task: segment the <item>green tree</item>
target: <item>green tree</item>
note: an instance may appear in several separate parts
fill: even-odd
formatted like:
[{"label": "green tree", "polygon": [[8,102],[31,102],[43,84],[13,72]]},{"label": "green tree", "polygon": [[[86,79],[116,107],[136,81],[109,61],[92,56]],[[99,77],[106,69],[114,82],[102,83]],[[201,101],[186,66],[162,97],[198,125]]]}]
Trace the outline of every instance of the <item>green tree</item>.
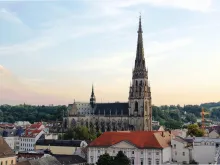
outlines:
[{"label": "green tree", "polygon": [[131,163],[128,157],[121,151],[120,150],[114,159],[113,164],[114,165],[130,165]]},{"label": "green tree", "polygon": [[98,160],[96,164],[97,165],[112,165],[113,163],[113,157],[111,157],[108,153],[104,153],[106,154],[101,155]]},{"label": "green tree", "polygon": [[193,136],[200,137],[204,136],[204,131],[202,129],[201,130],[197,124],[191,124],[188,126],[188,130],[187,135]]}]

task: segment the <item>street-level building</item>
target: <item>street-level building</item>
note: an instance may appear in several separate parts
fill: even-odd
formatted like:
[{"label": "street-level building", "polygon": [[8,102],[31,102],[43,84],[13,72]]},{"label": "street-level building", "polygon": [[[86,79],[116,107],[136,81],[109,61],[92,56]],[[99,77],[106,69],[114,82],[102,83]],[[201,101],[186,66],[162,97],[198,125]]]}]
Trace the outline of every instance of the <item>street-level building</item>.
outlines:
[{"label": "street-level building", "polygon": [[0,165],[15,165],[16,163],[16,156],[12,150],[9,146],[4,139],[5,138],[0,137]]},{"label": "street-level building", "polygon": [[101,135],[96,139],[88,145],[88,149],[87,162],[90,163],[96,163],[98,160],[100,155],[107,153],[111,156],[116,156],[119,151],[122,151],[131,161],[131,165],[146,165],[144,164],[153,165],[158,165],[170,162],[171,160],[171,148],[170,144],[171,138],[171,134],[168,132],[146,131],[123,131],[119,132],[106,132]]},{"label": "street-level building", "polygon": [[85,156],[83,152],[82,154],[82,149],[86,147],[88,145],[86,141],[80,140],[49,140],[45,139],[43,140],[38,140],[36,143],[35,150],[44,150],[49,149],[53,154],[70,155],[78,155],[84,158]]}]

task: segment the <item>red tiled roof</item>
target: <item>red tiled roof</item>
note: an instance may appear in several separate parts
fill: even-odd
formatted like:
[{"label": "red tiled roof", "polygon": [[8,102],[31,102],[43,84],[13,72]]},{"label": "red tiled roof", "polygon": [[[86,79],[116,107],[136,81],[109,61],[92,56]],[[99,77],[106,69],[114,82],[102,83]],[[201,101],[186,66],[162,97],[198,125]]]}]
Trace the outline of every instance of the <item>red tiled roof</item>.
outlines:
[{"label": "red tiled roof", "polygon": [[43,130],[26,130],[24,135],[21,137],[36,137],[36,135],[37,135]]},{"label": "red tiled roof", "polygon": [[38,123],[32,124],[32,125],[27,128],[29,128],[34,129],[32,128],[36,129],[40,128],[42,125],[42,123],[40,122]]},{"label": "red tiled roof", "polygon": [[111,146],[118,143],[122,141],[127,141],[132,144],[136,146],[138,148],[165,148],[169,146],[170,145],[171,137],[171,136],[169,132],[149,131],[135,131],[133,132],[106,132],[101,135],[87,146],[90,147],[106,147]]},{"label": "red tiled roof", "polygon": [[15,127],[14,124],[0,124],[0,127],[3,128],[11,128]]}]

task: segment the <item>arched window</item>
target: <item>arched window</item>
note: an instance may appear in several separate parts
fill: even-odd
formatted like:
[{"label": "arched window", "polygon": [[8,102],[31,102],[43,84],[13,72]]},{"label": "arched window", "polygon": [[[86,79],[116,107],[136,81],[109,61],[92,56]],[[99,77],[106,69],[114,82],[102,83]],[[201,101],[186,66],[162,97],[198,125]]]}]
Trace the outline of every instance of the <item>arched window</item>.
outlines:
[{"label": "arched window", "polygon": [[142,86],[142,81],[140,81],[140,86]]},{"label": "arched window", "polygon": [[136,86],[138,86],[138,81],[136,79]]},{"label": "arched window", "polygon": [[138,102],[136,100],[135,105],[135,111],[138,111]]},{"label": "arched window", "polygon": [[140,85],[139,90],[139,96],[141,96],[142,89]]}]

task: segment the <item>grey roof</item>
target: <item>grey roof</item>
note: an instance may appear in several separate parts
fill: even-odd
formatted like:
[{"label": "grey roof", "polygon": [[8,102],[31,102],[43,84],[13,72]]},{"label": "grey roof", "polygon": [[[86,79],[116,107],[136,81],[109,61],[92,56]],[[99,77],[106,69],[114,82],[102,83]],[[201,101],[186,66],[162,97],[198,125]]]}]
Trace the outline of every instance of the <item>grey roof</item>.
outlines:
[{"label": "grey roof", "polygon": [[127,102],[125,103],[119,103],[115,102],[117,103],[96,103],[95,114],[95,115],[99,115],[100,112],[100,115],[109,115],[111,114],[113,116],[127,115],[129,114],[128,107],[129,109],[128,105],[129,106]]},{"label": "grey roof", "polygon": [[53,146],[69,146],[80,147],[80,145],[82,141],[83,140],[55,140],[46,139],[42,140],[38,140],[36,143],[36,145],[43,145],[43,146],[47,145],[50,146],[48,145]]},{"label": "grey roof", "polygon": [[6,142],[3,137],[0,137],[0,158],[8,157],[12,156],[16,156],[12,150]]},{"label": "grey roof", "polygon": [[66,164],[64,165],[73,164],[86,163],[86,160],[83,158],[77,155],[52,155],[62,164]]},{"label": "grey roof", "polygon": [[35,160],[29,160],[30,164],[33,165],[62,165],[55,157],[51,156],[46,156],[48,157],[43,157],[39,159]]}]

